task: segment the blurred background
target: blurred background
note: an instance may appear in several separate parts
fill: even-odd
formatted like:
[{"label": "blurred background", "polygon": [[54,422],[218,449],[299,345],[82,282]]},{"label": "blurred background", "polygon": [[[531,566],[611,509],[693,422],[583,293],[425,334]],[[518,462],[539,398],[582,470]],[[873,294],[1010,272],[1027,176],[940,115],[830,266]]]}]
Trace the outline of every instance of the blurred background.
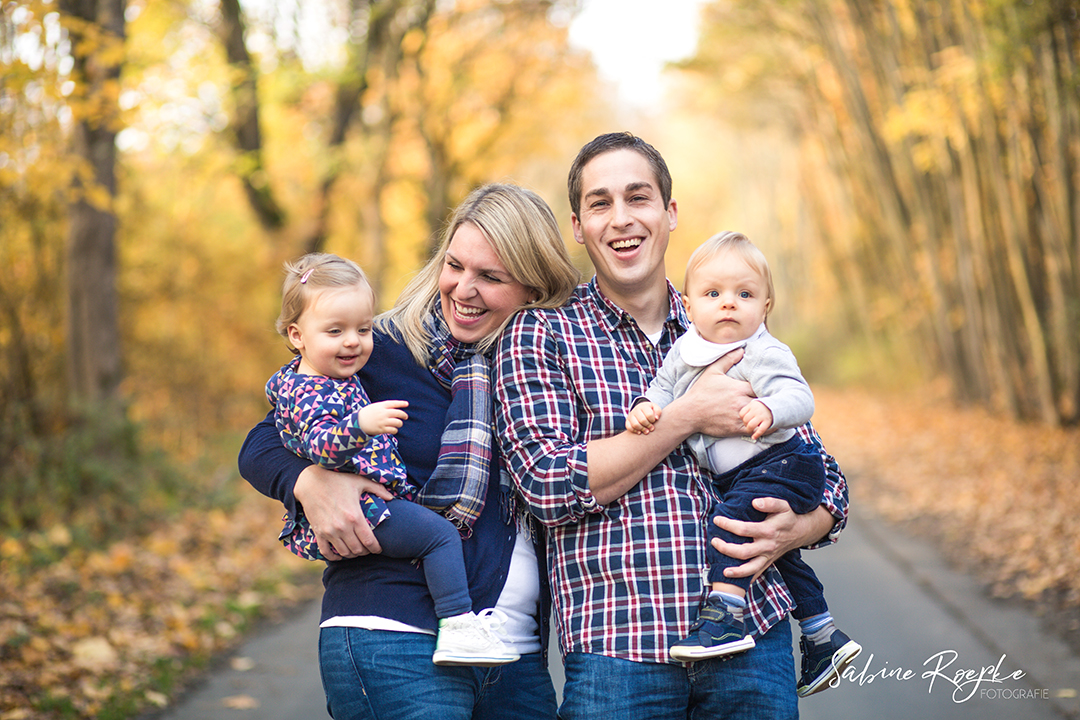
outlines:
[{"label": "blurred background", "polygon": [[[668,254],[668,275],[681,287],[684,263],[697,244],[720,229],[744,231],[769,257],[779,290],[770,329],[792,347],[826,409],[855,422],[853,444],[868,444],[869,425],[895,423],[904,401],[918,396],[967,414],[965,423],[1005,423],[994,432],[1054,439],[1037,461],[1054,462],[1044,500],[1074,485],[1080,396],[1080,5],[1069,0],[688,0],[660,3],[599,0],[0,0],[0,661],[14,669],[0,692],[0,717],[11,720],[30,706],[87,717],[117,704],[115,688],[127,688],[132,708],[168,696],[168,680],[149,689],[127,669],[162,658],[210,653],[290,587],[299,566],[273,545],[278,508],[257,504],[249,526],[238,508],[256,500],[236,475],[235,456],[245,432],[267,412],[263,383],[290,355],[274,330],[283,261],[317,249],[357,259],[373,280],[383,310],[425,260],[450,209],[480,182],[511,181],[537,190],[553,207],[583,274],[592,274],[570,231],[565,175],[579,146],[602,132],[629,130],[659,148],[671,168],[680,221]],[[124,581],[150,556],[164,558],[161,578],[231,571],[212,612],[193,600],[174,601],[164,622],[160,596],[124,616],[143,641],[154,627],[181,627],[192,634],[147,648],[95,626],[126,627],[112,615],[71,618],[85,591],[125,608],[144,579]],[[221,556],[244,537],[266,549],[267,585],[254,588],[252,554],[229,567],[190,561],[204,545]],[[1076,606],[1077,589],[1060,557],[1027,597],[1051,592]],[[1063,556],[1080,547],[1071,514],[1056,531]],[[829,404],[828,388],[863,393]],[[94,639],[75,661],[70,638]],[[859,426],[855,406],[876,412]],[[991,491],[975,482],[967,502]],[[969,514],[992,524],[976,501]]]}]

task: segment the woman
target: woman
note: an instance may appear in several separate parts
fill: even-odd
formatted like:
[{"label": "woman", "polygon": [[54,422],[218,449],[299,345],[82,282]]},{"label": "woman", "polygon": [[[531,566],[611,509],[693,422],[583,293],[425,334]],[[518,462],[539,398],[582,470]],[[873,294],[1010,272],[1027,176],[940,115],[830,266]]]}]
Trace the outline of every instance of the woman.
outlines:
[{"label": "woman", "polygon": [[[550,208],[534,193],[512,185],[487,185],[476,190],[455,210],[436,254],[404,290],[394,308],[376,322],[375,348],[360,377],[372,400],[407,400],[409,418],[396,436],[409,479],[423,488],[424,504],[443,506],[462,530],[465,561],[475,610],[494,606],[507,617],[504,640],[522,655],[520,661],[494,668],[436,666],[431,662],[437,621],[421,570],[408,561],[381,556],[358,503],[362,491],[387,496],[383,487],[362,477],[321,470],[284,449],[270,416],[251,431],[240,454],[240,473],[259,491],[283,502],[293,518],[299,502],[319,538],[319,547],[328,558],[340,551],[342,559],[327,564],[320,636],[320,666],[330,714],[337,720],[352,718],[444,718],[484,720],[495,718],[554,718],[555,696],[544,653],[549,596],[540,547],[524,513],[515,512],[514,496],[499,476],[500,459],[493,437],[486,353],[514,313],[525,307],[560,307],[579,282]],[[447,424],[463,472],[434,474]]]}]

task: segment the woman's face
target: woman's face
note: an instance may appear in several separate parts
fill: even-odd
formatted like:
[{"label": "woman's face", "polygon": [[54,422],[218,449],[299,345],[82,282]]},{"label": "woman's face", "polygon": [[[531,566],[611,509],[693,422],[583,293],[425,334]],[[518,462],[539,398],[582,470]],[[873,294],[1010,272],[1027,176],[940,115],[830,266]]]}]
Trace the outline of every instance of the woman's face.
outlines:
[{"label": "woman's face", "polygon": [[453,336],[461,342],[474,343],[482,341],[501,326],[506,319],[529,301],[531,290],[511,276],[482,232],[472,223],[463,223],[455,232],[447,249],[439,279],[439,294],[443,313]]}]

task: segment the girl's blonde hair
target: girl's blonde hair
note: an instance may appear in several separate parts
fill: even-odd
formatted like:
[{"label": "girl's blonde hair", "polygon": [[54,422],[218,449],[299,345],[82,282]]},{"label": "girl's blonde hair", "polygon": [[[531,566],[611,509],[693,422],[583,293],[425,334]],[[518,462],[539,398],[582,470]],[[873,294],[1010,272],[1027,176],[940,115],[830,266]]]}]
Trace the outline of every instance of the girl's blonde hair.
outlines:
[{"label": "girl's blonde hair", "polygon": [[[512,278],[532,291],[533,299],[521,308],[553,308],[563,306],[580,280],[580,273],[573,265],[551,208],[534,192],[512,184],[489,184],[477,188],[457,207],[444,229],[439,246],[425,265],[402,291],[394,307],[376,319],[376,325],[383,331],[397,333],[419,364],[426,364],[432,339],[427,324],[439,291],[438,283],[449,245],[459,227],[469,222],[481,231]],[[494,344],[506,323],[476,344],[483,351]]]},{"label": "girl's blonde hair", "polygon": [[684,279],[684,295],[688,291],[694,271],[706,262],[726,253],[732,253],[742,260],[762,277],[767,287],[767,294],[766,318],[775,306],[775,293],[773,280],[767,260],[762,252],[742,233],[726,231],[712,236],[698,247],[689,258]]},{"label": "girl's blonde hair", "polygon": [[332,254],[322,253],[311,253],[284,264],[285,279],[283,283],[281,312],[275,324],[277,332],[288,340],[288,327],[297,322],[316,292],[326,288],[364,287],[371,293],[373,306],[375,301],[374,292],[364,272],[355,262]]}]

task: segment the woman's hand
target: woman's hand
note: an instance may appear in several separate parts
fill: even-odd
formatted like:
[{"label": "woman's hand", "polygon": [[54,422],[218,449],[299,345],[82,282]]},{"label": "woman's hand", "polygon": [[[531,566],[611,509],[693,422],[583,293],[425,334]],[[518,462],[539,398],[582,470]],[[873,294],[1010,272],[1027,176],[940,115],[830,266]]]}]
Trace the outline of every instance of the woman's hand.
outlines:
[{"label": "woman's hand", "polygon": [[333,471],[313,465],[301,472],[294,486],[294,496],[301,505],[317,539],[319,548],[325,557],[333,559],[355,557],[382,551],[364,514],[359,497],[365,492],[390,500],[394,497],[384,486],[363,476]]},{"label": "woman's hand", "polygon": [[725,577],[749,577],[756,578],[786,552],[815,543],[829,533],[836,519],[821,505],[811,512],[803,515],[795,514],[786,501],[777,498],[766,497],[754,499],[753,506],[758,510],[769,515],[760,522],[739,521],[721,516],[714,517],[714,525],[740,536],[751,538],[751,542],[743,544],[732,544],[715,537],[711,541],[713,547],[726,556],[747,561],[740,565],[725,569]]}]

